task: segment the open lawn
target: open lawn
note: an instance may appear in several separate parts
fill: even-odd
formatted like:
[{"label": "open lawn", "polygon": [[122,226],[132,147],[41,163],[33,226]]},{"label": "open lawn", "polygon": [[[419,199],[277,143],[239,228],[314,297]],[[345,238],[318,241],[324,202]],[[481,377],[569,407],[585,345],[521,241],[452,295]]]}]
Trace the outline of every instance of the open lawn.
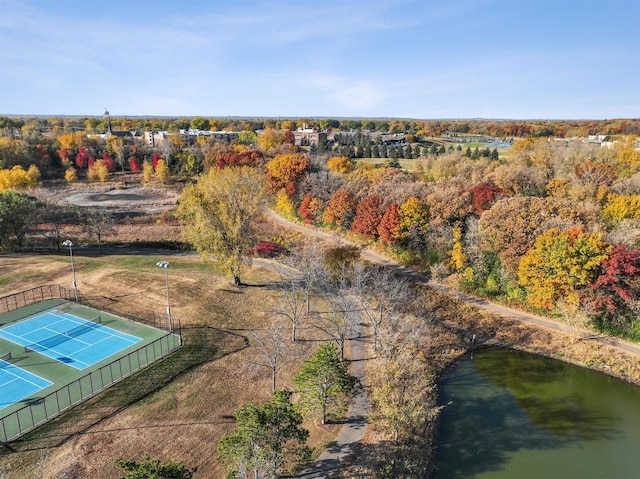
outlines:
[{"label": "open lawn", "polygon": [[[224,471],[215,460],[216,444],[221,435],[233,429],[233,411],[248,401],[260,402],[270,397],[270,371],[261,365],[262,359],[256,349],[246,344],[251,330],[268,325],[272,319],[268,313],[274,297],[273,286],[279,277],[267,269],[254,268],[242,278],[249,286],[233,287],[229,280],[193,256],[120,255],[88,256],[74,254],[78,286],[82,294],[94,304],[122,314],[146,316],[153,311],[163,312],[166,304],[164,271],[155,265],[161,259],[170,261],[169,277],[172,314],[181,319],[186,345],[174,354],[137,374],[0,450],[0,478],[21,479],[29,477],[74,479],[78,478],[110,479],[119,477],[114,461],[119,458],[141,459],[145,452],[154,458],[180,460],[190,467],[197,467],[196,479],[224,477]],[[0,255],[0,296],[43,284],[71,285],[71,272],[68,255]],[[292,388],[291,376],[298,372],[300,364],[317,346],[317,341],[299,341],[291,351],[296,357],[278,376],[278,387]],[[310,444],[318,454],[337,432],[340,425],[321,426],[310,422],[304,425],[311,430]],[[304,339],[318,339],[309,329],[299,332]]]}]

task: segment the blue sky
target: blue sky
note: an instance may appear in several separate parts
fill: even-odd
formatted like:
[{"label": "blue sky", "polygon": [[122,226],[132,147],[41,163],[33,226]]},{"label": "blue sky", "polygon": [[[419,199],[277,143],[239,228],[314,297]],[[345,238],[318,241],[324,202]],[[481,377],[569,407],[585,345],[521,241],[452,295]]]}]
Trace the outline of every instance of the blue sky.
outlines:
[{"label": "blue sky", "polygon": [[193,116],[348,117],[562,119],[640,118],[640,0],[325,0],[321,1],[197,0],[0,0],[0,114],[87,115],[100,116],[106,106],[112,115]]}]

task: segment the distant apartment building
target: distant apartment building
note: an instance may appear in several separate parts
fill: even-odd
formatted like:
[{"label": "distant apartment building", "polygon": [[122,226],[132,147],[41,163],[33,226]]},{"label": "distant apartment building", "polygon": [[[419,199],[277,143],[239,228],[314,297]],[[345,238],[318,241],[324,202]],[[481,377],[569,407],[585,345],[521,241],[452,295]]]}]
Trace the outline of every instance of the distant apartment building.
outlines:
[{"label": "distant apartment building", "polygon": [[294,144],[298,146],[308,146],[317,145],[321,141],[327,141],[327,134],[324,132],[319,132],[314,129],[306,128],[302,128],[294,132]]},{"label": "distant apartment building", "polygon": [[192,144],[197,141],[198,137],[213,138],[217,141],[227,141],[229,142],[239,137],[238,132],[216,131],[195,130],[191,129],[187,130],[182,129],[177,132],[159,131],[145,131],[143,136],[146,144],[151,147],[154,147],[163,141],[168,139],[173,135],[177,135],[188,144]]}]

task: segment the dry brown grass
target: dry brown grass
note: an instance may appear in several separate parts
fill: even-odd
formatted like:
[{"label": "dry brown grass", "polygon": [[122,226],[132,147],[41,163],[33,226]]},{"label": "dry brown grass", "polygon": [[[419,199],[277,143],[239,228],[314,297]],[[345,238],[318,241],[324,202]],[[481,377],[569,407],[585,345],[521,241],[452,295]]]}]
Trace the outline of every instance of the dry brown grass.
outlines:
[{"label": "dry brown grass", "polygon": [[600,371],[620,378],[632,383],[640,385],[640,357],[603,343],[588,339],[597,335],[586,335],[569,332],[562,332],[532,325],[524,322],[490,313],[469,304],[458,302],[443,294],[432,290],[425,290],[424,294],[426,309],[433,312],[456,333],[458,347],[463,351],[470,347],[470,335],[477,334],[476,346],[491,345],[520,349],[569,362]]},{"label": "dry brown grass", "polygon": [[[144,453],[157,458],[179,460],[199,470],[195,477],[209,478],[224,477],[224,472],[215,459],[216,446],[220,436],[233,430],[233,411],[248,401],[260,402],[270,397],[270,374],[267,369],[253,364],[261,361],[254,347],[249,347],[204,363],[180,374],[158,391],[129,402],[115,397],[116,386],[77,411],[65,415],[53,426],[46,426],[43,433],[30,435],[0,457],[0,470],[5,478],[83,478],[108,479],[119,477],[114,463],[117,458],[141,458]],[[177,256],[171,258],[170,283],[173,315],[181,318],[184,329],[201,325],[230,329],[243,336],[251,329],[265,326],[272,320],[266,312],[273,299],[272,282],[278,280],[272,272],[255,268],[243,278],[252,286],[236,288],[225,278],[193,257]],[[163,271],[154,266],[159,257],[119,256],[88,257],[76,256],[78,284],[83,295],[105,302],[114,310],[139,315],[147,314],[151,310],[162,311],[165,303],[165,281]],[[0,257],[0,296],[41,284],[71,284],[71,274],[67,255],[41,256],[12,255]],[[296,346],[296,358],[278,378],[278,386],[292,388],[291,376],[297,372],[303,359],[313,351],[318,342],[301,340]],[[305,426],[311,431],[310,444],[319,453],[340,429],[337,425],[322,426],[309,421]],[[302,333],[314,340],[311,330]]]},{"label": "dry brown grass", "polygon": [[[416,314],[426,322],[428,334],[423,335],[422,345],[429,374],[437,381],[472,347],[471,335],[476,334],[475,346],[493,346],[514,348],[566,361],[606,373],[640,385],[640,357],[630,354],[608,345],[583,339],[577,339],[575,335],[530,325],[514,319],[504,318],[480,309],[475,306],[455,300],[449,296],[426,287],[421,287],[419,297],[416,303]],[[376,467],[388,462],[390,452],[394,446],[389,431],[378,429],[374,426],[368,428],[356,452],[336,477],[376,477]],[[424,433],[421,447],[417,450],[405,451],[406,457],[416,453],[420,461],[429,460],[428,456],[434,443],[437,424],[433,422]],[[433,396],[432,402],[424,407],[436,407],[436,400]]]},{"label": "dry brown grass", "polygon": [[[48,478],[84,478],[109,479],[118,477],[114,462],[116,458],[140,458],[144,452],[158,458],[179,460],[199,469],[196,477],[217,478],[225,474],[214,458],[218,439],[233,428],[232,412],[246,402],[267,400],[270,395],[270,377],[268,369],[256,365],[260,358],[255,348],[245,348],[212,361],[208,359],[166,383],[161,390],[121,406],[117,398],[109,402],[110,390],[102,401],[95,401],[79,415],[69,414],[54,427],[47,427],[42,436],[32,435],[12,453],[0,456],[0,469],[9,478],[39,477]],[[424,287],[418,302],[421,309],[418,313],[429,324],[423,347],[434,378],[438,377],[469,349],[471,335],[476,333],[476,344],[496,344],[530,351],[600,370],[640,385],[640,359],[607,345],[578,339],[573,335],[527,325],[518,321],[493,315]],[[244,336],[252,328],[265,326],[272,319],[267,312],[274,296],[270,285],[278,279],[271,271],[255,268],[245,278],[250,287],[236,288],[223,276],[189,256],[173,256],[171,260],[170,276],[173,313],[180,318],[186,328],[202,325],[231,329]],[[165,301],[164,274],[154,265],[160,256],[106,256],[102,257],[77,257],[78,282],[82,293],[119,311],[140,315],[148,313],[150,309],[162,310]],[[0,296],[37,284],[71,284],[71,275],[67,255],[56,256],[0,256]],[[342,471],[340,477],[355,477],[372,471],[373,464],[384,458],[389,435],[369,427],[349,467]],[[338,432],[339,426],[323,426],[309,422],[304,425],[311,430],[311,444],[318,454]],[[297,358],[278,378],[279,387],[291,387],[291,376],[296,373],[303,358],[311,352],[317,343],[309,341],[296,344]],[[316,339],[310,329],[300,332],[309,339]]]}]

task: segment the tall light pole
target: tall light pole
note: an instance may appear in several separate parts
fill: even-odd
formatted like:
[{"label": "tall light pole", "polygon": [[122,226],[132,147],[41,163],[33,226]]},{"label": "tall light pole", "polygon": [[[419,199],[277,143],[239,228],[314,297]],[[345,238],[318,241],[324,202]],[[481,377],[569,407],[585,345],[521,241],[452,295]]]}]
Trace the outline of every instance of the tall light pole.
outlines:
[{"label": "tall light pole", "polygon": [[173,330],[172,326],[172,322],[170,304],[169,286],[168,277],[168,273],[169,263],[166,261],[160,261],[156,263],[158,267],[164,268],[165,272],[166,287],[167,307],[167,314],[169,321],[169,330]]},{"label": "tall light pole", "polygon": [[70,259],[72,271],[73,280],[72,281],[72,286],[74,290],[74,293],[76,301],[78,301],[78,293],[76,280],[75,269],[73,259],[73,254],[72,249],[74,245],[72,241],[70,240],[66,240],[61,244],[69,248]]}]

